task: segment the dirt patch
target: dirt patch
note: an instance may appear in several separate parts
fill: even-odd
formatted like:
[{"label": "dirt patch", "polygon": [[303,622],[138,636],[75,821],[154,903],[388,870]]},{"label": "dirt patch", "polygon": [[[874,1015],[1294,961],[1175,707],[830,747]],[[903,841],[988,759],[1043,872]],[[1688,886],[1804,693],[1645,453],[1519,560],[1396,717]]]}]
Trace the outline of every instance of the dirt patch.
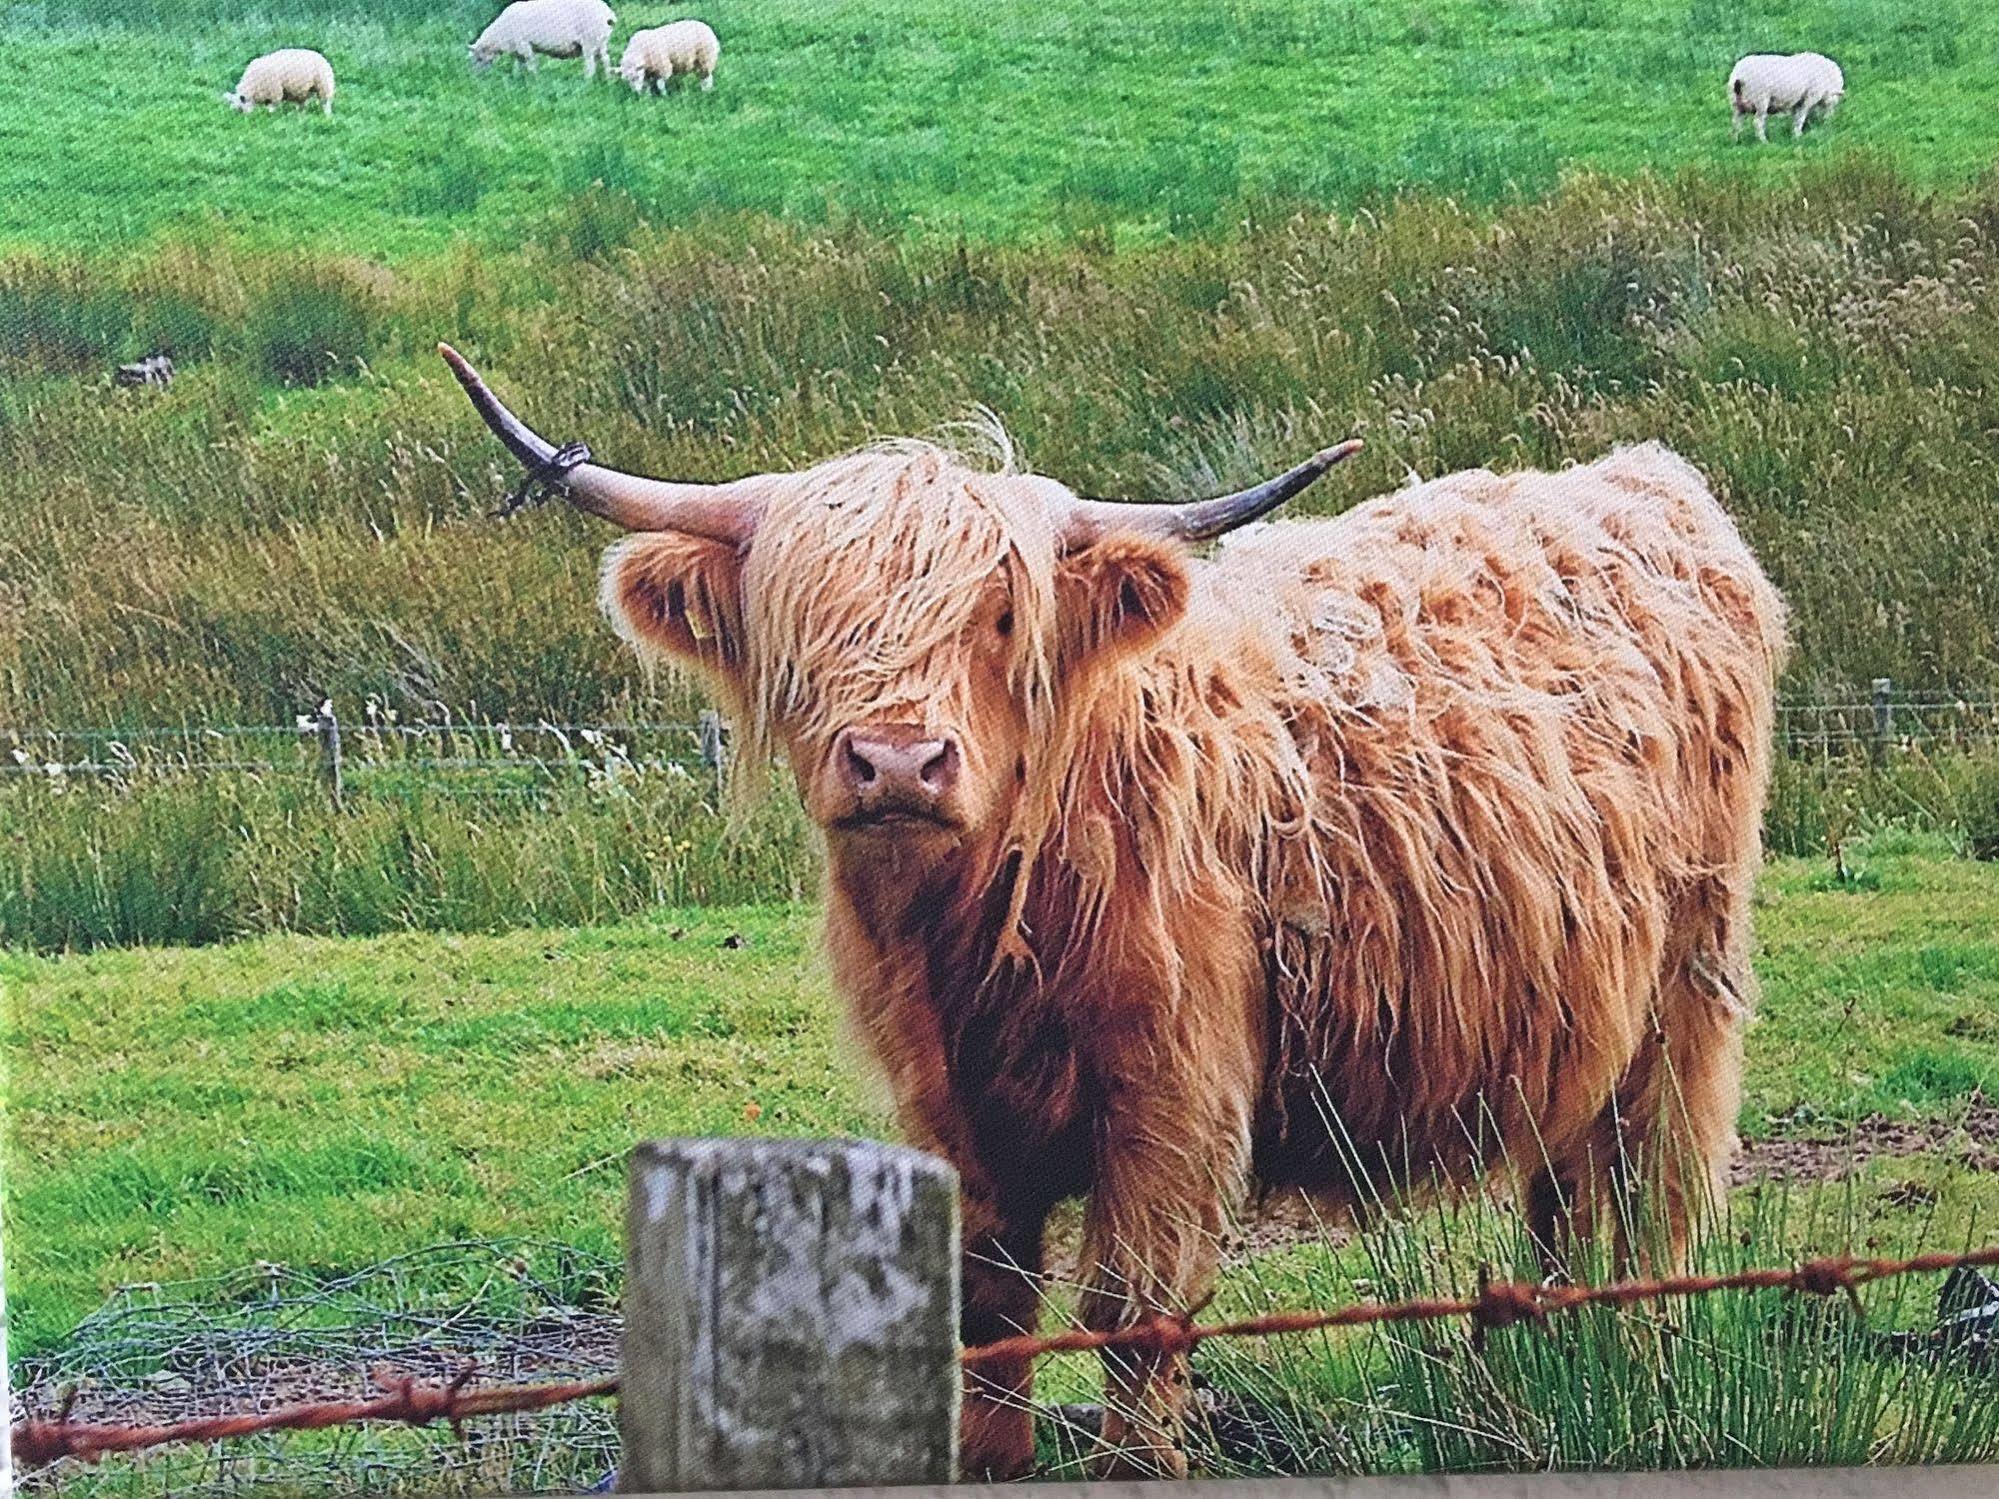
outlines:
[{"label": "dirt patch", "polygon": [[[1338,1247],[1352,1237],[1352,1229],[1327,1215],[1300,1191],[1274,1193],[1262,1203],[1244,1210],[1222,1238],[1221,1259],[1224,1265],[1302,1243],[1319,1242]],[[1044,1280],[1052,1286],[1077,1284],[1081,1234],[1079,1216],[1066,1216],[1053,1222],[1048,1236]]]},{"label": "dirt patch", "polygon": [[1739,1187],[1761,1180],[1838,1181],[1872,1159],[1925,1155],[1950,1158],[1976,1171],[1999,1171],[1999,1105],[1976,1099],[1960,1119],[1921,1122],[1893,1121],[1875,1115],[1856,1123],[1847,1135],[1828,1139],[1777,1139],[1755,1142],[1739,1153],[1731,1168],[1731,1185]]},{"label": "dirt patch", "polygon": [[[1759,1141],[1745,1147],[1730,1165],[1730,1185],[1738,1188],[1760,1181],[1822,1182],[1839,1180],[1873,1159],[1925,1156],[1951,1159],[1975,1171],[1999,1171],[1999,1105],[1976,1098],[1961,1117],[1938,1121],[1894,1121],[1875,1115],[1857,1122],[1845,1136],[1815,1139],[1784,1138]],[[1222,1256],[1224,1264],[1309,1242],[1339,1246],[1352,1238],[1351,1229],[1317,1209],[1303,1193],[1277,1193],[1242,1218],[1223,1239]],[[1050,1283],[1069,1284],[1075,1282],[1080,1233],[1076,1220],[1058,1221],[1051,1230],[1046,1274]],[[1894,1187],[1914,1204],[1925,1188],[1916,1182]]]},{"label": "dirt patch", "polygon": [[439,1317],[438,1335],[413,1343],[362,1350],[336,1357],[264,1352],[250,1336],[222,1348],[184,1341],[165,1350],[162,1369],[116,1381],[87,1377],[71,1381],[45,1381],[15,1392],[15,1417],[53,1418],[69,1398],[69,1414],[74,1421],[128,1424],[165,1423],[243,1410],[265,1411],[293,1404],[356,1399],[384,1392],[388,1384],[406,1377],[429,1383],[447,1381],[471,1362],[485,1383],[554,1381],[595,1375],[617,1367],[621,1323],[613,1313],[579,1313],[572,1317],[545,1317],[490,1336],[454,1338],[447,1315]]}]

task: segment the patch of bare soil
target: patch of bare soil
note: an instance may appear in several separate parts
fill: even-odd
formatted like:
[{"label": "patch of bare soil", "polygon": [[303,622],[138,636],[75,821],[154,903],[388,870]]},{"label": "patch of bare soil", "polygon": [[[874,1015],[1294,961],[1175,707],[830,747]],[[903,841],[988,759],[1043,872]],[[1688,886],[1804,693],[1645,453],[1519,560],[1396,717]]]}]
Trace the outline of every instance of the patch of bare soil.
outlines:
[{"label": "patch of bare soil", "polygon": [[505,1330],[483,1329],[469,1337],[455,1331],[443,1315],[432,1337],[319,1357],[298,1351],[294,1341],[280,1353],[267,1350],[253,1331],[228,1338],[187,1340],[161,1350],[160,1368],[140,1375],[108,1370],[105,1376],[41,1383],[15,1392],[14,1417],[54,1418],[65,1406],[72,1420],[130,1425],[164,1423],[240,1411],[267,1411],[290,1405],[367,1398],[406,1378],[428,1383],[447,1381],[471,1362],[483,1383],[559,1381],[598,1374],[617,1367],[620,1325],[614,1313],[550,1314]]},{"label": "patch of bare soil", "polygon": [[1886,1157],[1933,1156],[1951,1158],[1976,1171],[1999,1171],[1999,1106],[1977,1098],[1960,1119],[1921,1122],[1893,1121],[1874,1115],[1855,1124],[1847,1135],[1828,1139],[1780,1138],[1756,1142],[1739,1153],[1731,1168],[1731,1184],[1738,1187],[1762,1180],[1837,1181],[1870,1160]]},{"label": "patch of bare soil", "polygon": [[[1839,1180],[1871,1159],[1922,1156],[1947,1157],[1977,1171],[1999,1171],[1999,1105],[1975,1097],[1962,1117],[1939,1121],[1893,1121],[1877,1115],[1857,1122],[1846,1135],[1832,1138],[1779,1138],[1755,1142],[1739,1152],[1730,1169],[1730,1185],[1740,1187],[1764,1180],[1815,1182]],[[1224,1238],[1221,1255],[1225,1263],[1308,1242],[1342,1245],[1351,1237],[1351,1228],[1325,1216],[1300,1192],[1275,1193],[1260,1206],[1247,1211]],[[1075,1282],[1080,1238],[1075,1222],[1059,1222],[1050,1234],[1046,1279],[1061,1285]],[[1903,1197],[1902,1206],[1923,1206],[1924,1185],[1911,1181],[1889,1190]]]},{"label": "patch of bare soil", "polygon": [[[1221,1258],[1225,1264],[1309,1241],[1338,1246],[1351,1238],[1351,1228],[1328,1216],[1301,1192],[1272,1193],[1263,1203],[1246,1207],[1222,1237]],[[1048,1238],[1043,1280],[1050,1285],[1074,1285],[1079,1280],[1080,1221],[1065,1217],[1052,1224]]]}]

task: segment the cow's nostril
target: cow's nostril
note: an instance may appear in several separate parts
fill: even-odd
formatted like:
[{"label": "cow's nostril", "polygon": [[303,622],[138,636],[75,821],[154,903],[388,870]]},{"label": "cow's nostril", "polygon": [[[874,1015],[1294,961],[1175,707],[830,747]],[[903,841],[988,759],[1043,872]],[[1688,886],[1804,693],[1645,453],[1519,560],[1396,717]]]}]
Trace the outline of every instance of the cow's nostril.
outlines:
[{"label": "cow's nostril", "polygon": [[873,762],[856,748],[854,741],[850,738],[843,743],[843,751],[847,772],[852,781],[860,785],[870,784],[876,779],[877,769]]},{"label": "cow's nostril", "polygon": [[919,776],[924,785],[932,790],[941,792],[947,788],[955,776],[957,757],[956,745],[946,740],[937,746],[934,753],[925,760],[920,769]]}]

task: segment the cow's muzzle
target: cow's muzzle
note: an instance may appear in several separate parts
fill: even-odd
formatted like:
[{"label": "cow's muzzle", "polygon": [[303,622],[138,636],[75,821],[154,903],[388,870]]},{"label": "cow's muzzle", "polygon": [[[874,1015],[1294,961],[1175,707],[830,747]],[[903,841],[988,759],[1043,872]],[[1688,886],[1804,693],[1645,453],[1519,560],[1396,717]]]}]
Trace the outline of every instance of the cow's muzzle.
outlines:
[{"label": "cow's muzzle", "polygon": [[906,723],[847,728],[838,735],[832,747],[831,777],[839,799],[833,825],[847,830],[950,828],[957,826],[956,803],[961,757],[955,740]]}]

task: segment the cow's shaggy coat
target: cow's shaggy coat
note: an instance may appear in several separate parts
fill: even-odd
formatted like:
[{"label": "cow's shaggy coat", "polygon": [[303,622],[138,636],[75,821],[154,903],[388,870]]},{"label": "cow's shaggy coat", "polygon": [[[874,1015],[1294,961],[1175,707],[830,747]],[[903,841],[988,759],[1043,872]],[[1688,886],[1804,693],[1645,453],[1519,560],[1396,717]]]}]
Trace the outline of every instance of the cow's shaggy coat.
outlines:
[{"label": "cow's shaggy coat", "polygon": [[[1336,519],[1262,524],[1197,560],[1182,545],[1120,533],[1064,547],[1061,486],[907,443],[754,483],[763,513],[747,548],[670,532],[634,535],[607,555],[604,602],[629,638],[705,665],[738,717],[749,763],[786,751],[808,796],[843,726],[894,720],[958,738],[965,756],[966,824],[950,841],[850,843],[830,828],[827,931],[839,983],[915,1140],[952,1158],[965,1182],[967,1342],[1033,1325],[1042,1232],[1057,1200],[1087,1193],[1085,1318],[1099,1326],[1197,1300],[1211,1284],[1225,1214],[1251,1184],[1306,1187],[1337,1207],[1509,1170],[1546,1245],[1567,1217],[1586,1230],[1623,1185],[1646,1181],[1675,1250],[1732,1149],[1742,1020],[1752,1001],[1747,922],[1783,638],[1781,601],[1698,473],[1663,447],[1645,444],[1561,473],[1463,473],[1373,500]],[[1115,1362],[1110,1438],[1130,1468],[1185,1471],[1177,1446],[1182,1363]],[[976,1472],[1015,1473],[1031,1459],[1027,1366],[991,1369],[965,1410],[966,1461]]]}]

